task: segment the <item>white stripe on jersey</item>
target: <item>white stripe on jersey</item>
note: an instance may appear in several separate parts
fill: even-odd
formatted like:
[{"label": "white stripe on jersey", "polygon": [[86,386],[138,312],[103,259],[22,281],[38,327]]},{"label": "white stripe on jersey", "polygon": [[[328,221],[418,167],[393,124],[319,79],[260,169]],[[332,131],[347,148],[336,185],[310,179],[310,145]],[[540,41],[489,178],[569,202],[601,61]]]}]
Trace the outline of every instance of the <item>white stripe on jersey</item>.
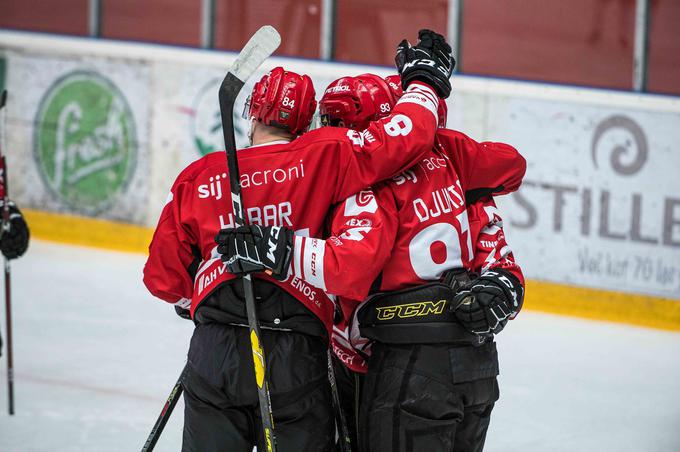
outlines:
[{"label": "white stripe on jersey", "polygon": [[414,103],[422,106],[428,109],[434,116],[437,123],[438,121],[438,106],[439,100],[433,89],[424,84],[418,83],[412,83],[407,89],[397,103],[397,105],[401,103]]},{"label": "white stripe on jersey", "polygon": [[202,261],[198,267],[197,272],[194,278],[194,281],[197,281],[204,271],[208,268],[215,262],[221,259],[221,254],[217,250],[217,245],[211,251],[210,259],[206,261]]},{"label": "white stripe on jersey", "polygon": [[304,280],[316,287],[326,291],[326,287],[324,277],[324,265],[325,241],[320,239],[310,238],[304,238],[303,262],[304,268]]},{"label": "white stripe on jersey", "polygon": [[191,305],[191,299],[186,298],[182,298],[175,302],[174,305],[184,309],[189,309]]},{"label": "white stripe on jersey", "polygon": [[294,245],[293,250],[294,254],[293,261],[293,273],[297,278],[302,278],[301,253],[302,247],[303,249],[303,244],[304,238],[296,235],[294,238]]},{"label": "white stripe on jersey", "polygon": [[333,339],[341,345],[349,349],[353,348],[349,341],[349,336],[347,331],[341,330],[335,326],[333,328]]}]

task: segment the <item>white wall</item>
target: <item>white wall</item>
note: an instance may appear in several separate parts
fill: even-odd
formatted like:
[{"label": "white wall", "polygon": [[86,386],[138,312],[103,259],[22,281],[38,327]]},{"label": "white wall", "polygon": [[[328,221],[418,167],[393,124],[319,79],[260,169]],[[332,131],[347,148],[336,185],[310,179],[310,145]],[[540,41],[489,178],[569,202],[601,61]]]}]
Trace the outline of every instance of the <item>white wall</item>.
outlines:
[{"label": "white wall", "polygon": [[[454,94],[449,101],[449,127],[463,131],[476,139],[505,141],[516,146],[529,161],[525,183],[519,193],[500,199],[509,240],[529,277],[584,286],[680,298],[680,102],[678,98],[460,76],[453,77]],[[0,57],[7,59],[8,127],[6,140],[12,195],[22,206],[75,213],[153,226],[172,182],[181,169],[205,150],[223,147],[216,90],[235,54],[228,53],[14,32],[0,31]],[[311,75],[319,92],[336,77],[371,72],[387,75],[390,68],[352,65],[273,57],[244,89],[244,94],[261,75],[278,64]],[[245,144],[245,123],[238,118],[237,144]],[[242,108],[245,93],[237,103],[238,113]]]}]

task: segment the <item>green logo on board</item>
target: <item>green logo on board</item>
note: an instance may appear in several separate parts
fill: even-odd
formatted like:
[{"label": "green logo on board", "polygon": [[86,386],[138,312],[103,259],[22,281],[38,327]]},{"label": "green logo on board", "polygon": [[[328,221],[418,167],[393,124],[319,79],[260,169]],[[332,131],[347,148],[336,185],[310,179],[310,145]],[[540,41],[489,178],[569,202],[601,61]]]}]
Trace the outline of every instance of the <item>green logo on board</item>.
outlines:
[{"label": "green logo on board", "polygon": [[[219,90],[222,79],[212,79],[202,87],[195,99],[192,108],[188,111],[191,117],[190,124],[191,132],[196,149],[201,156],[219,150],[225,149],[218,95]],[[233,119],[236,145],[238,149],[249,145],[247,134],[247,124],[240,114],[239,108],[234,108]]]},{"label": "green logo on board", "polygon": [[133,173],[138,145],[132,112],[124,96],[112,82],[97,73],[77,71],[65,75],[54,83],[43,97],[36,119],[34,151],[40,173],[50,190],[64,203],[75,210],[94,214],[109,208],[119,193],[124,190]]}]

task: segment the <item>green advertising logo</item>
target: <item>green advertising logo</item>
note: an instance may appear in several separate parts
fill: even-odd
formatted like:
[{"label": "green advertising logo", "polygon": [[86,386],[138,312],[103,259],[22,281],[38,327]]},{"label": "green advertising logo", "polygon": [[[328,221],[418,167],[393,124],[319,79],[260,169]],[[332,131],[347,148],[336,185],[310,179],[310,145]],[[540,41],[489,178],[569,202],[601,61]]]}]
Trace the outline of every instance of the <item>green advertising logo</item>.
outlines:
[{"label": "green advertising logo", "polygon": [[75,210],[93,214],[106,210],[127,185],[133,173],[137,151],[137,139],[132,112],[124,96],[112,82],[97,73],[78,71],[63,76],[52,85],[43,98],[36,118],[34,153],[43,179],[56,197]]},{"label": "green advertising logo", "polygon": [[[219,103],[217,95],[222,79],[214,79],[205,84],[197,96],[190,111],[191,119],[190,127],[196,149],[201,156],[225,148]],[[239,108],[234,108],[233,120],[237,149],[249,145],[245,120],[241,118]]]}]

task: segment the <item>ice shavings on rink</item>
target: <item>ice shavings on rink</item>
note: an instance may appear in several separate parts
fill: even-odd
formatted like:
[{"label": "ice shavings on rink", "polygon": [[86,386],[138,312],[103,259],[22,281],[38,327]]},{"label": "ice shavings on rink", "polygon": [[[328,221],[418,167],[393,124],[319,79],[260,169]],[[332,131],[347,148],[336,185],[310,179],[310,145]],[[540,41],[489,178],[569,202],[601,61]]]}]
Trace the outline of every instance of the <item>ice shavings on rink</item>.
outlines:
[{"label": "ice shavings on rink", "polygon": [[[183,365],[193,324],[176,316],[172,307],[148,295],[141,281],[144,256],[33,241],[26,257],[12,263],[13,290],[16,416],[7,416],[6,362],[4,349],[0,367],[0,452],[57,451],[139,451]],[[523,312],[499,337],[501,399],[494,410],[485,452],[598,452],[603,451],[668,452],[680,449],[680,334],[528,312]],[[183,402],[179,403],[155,450],[176,452],[180,449]],[[4,309],[0,309],[1,331],[5,335]]]}]

